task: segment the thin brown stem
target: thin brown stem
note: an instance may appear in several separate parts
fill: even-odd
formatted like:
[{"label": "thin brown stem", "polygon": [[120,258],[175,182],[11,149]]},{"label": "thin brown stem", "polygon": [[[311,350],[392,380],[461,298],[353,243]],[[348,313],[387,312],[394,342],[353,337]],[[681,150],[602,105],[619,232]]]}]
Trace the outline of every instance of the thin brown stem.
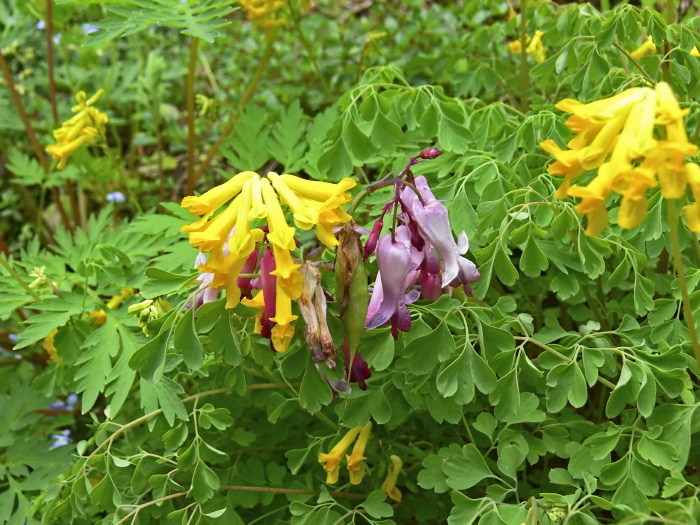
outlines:
[{"label": "thin brown stem", "polygon": [[47,46],[48,75],[49,87],[49,94],[54,121],[57,125],[59,122],[59,117],[57,108],[56,93],[54,70],[53,29],[52,24],[53,0],[47,0],[46,9],[46,17],[45,24],[46,28]]},{"label": "thin brown stem", "polygon": [[528,96],[530,80],[529,77],[529,70],[527,56],[527,46],[526,42],[527,36],[527,0],[520,0],[520,29],[521,51],[521,110],[523,113],[527,113],[529,106],[529,100]]},{"label": "thin brown stem", "polygon": [[[50,171],[48,160],[32,126],[21,99],[14,83],[13,77],[8,64],[2,52],[0,52],[0,67],[2,71],[16,109],[25,128],[25,130],[44,172],[48,173]],[[67,214],[63,206],[56,188],[52,188],[51,192],[64,225],[72,233],[73,231]],[[35,206],[40,214],[41,212],[37,206]]]},{"label": "thin brown stem", "polygon": [[[270,493],[283,494],[310,495],[318,495],[322,494],[322,491],[316,490],[296,489],[255,486],[245,486],[223,485],[219,488],[222,490],[227,490]],[[368,494],[330,491],[328,492],[332,497],[337,497],[355,499],[366,499]]]},{"label": "thin brown stem", "polygon": [[[194,184],[201,179],[204,173],[211,163],[213,159],[217,154],[223,142],[232,132],[236,121],[240,113],[248,104],[254,95],[262,75],[268,64],[273,50],[274,34],[268,40],[265,49],[252,78],[248,85],[245,92],[238,105],[238,111],[230,116],[221,133],[221,134],[209,150],[197,171],[194,178]],[[188,190],[187,196],[193,192]]]},{"label": "thin brown stem", "polygon": [[192,194],[196,183],[195,170],[195,111],[194,88],[199,38],[192,36],[190,47],[190,52],[186,85],[186,99],[188,132],[188,140],[187,144],[188,148],[187,180],[186,193],[188,195]]}]

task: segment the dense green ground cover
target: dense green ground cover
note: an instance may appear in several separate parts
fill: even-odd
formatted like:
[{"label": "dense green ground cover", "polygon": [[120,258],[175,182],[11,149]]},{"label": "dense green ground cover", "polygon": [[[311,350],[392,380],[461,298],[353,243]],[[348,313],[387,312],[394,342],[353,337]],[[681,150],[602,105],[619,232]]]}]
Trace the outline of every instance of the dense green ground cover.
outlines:
[{"label": "dense green ground cover", "polygon": [[[496,524],[696,523],[700,517],[700,343],[700,168],[696,167],[700,112],[700,16],[683,2],[661,6],[563,4],[544,1],[384,2],[175,0],[51,1],[0,0],[0,41],[3,75],[0,87],[0,291],[0,523],[93,523]],[[234,206],[244,208],[231,241],[211,223],[180,230],[226,202],[204,193],[243,172],[296,174],[306,181],[244,174]],[[410,295],[409,317],[378,318],[369,296],[399,286],[396,313]],[[380,216],[385,237],[366,259],[360,254]],[[388,281],[420,251],[420,277]],[[260,263],[232,270],[252,253],[290,274],[274,276]],[[330,227],[348,222],[351,214],[362,241],[346,227],[336,248]],[[275,318],[255,306],[276,290]],[[297,184],[304,211],[278,184]],[[307,286],[318,267],[319,288],[302,291],[298,260]],[[237,273],[262,281],[262,292],[244,287]],[[297,237],[289,246],[274,236],[286,227]],[[265,207],[257,212],[245,196],[263,195]],[[226,291],[199,288],[207,274]],[[279,197],[288,224],[269,210]],[[442,281],[456,259],[464,273]]]}]

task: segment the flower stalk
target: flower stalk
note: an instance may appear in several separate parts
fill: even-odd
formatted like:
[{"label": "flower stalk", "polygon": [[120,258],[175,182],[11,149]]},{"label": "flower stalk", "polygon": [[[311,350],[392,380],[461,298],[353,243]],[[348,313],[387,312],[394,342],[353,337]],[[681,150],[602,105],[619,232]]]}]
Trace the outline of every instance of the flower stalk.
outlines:
[{"label": "flower stalk", "polygon": [[684,316],[687,324],[696,361],[700,370],[700,343],[697,332],[690,301],[687,283],[680,245],[678,230],[679,214],[677,208],[677,201],[670,198],[667,202],[667,215],[671,238],[674,256],[674,261],[679,281],[682,298]]}]

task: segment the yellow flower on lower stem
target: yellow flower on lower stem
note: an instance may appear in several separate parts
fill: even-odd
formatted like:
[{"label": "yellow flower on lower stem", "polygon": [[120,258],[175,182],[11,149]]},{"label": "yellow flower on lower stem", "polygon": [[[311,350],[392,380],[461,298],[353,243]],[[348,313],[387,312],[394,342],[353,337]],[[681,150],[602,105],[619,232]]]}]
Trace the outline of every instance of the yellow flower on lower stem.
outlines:
[{"label": "yellow flower on lower stem", "polygon": [[400,457],[395,455],[390,456],[391,465],[388,469],[386,477],[380,489],[391,499],[397,502],[400,502],[402,498],[402,493],[396,486],[398,480],[398,476],[402,469],[403,463]]},{"label": "yellow flower on lower stem", "polygon": [[362,481],[365,471],[365,466],[364,462],[365,458],[364,453],[371,433],[372,423],[368,422],[362,429],[354,446],[351,454],[347,456],[347,467],[349,471],[351,484],[357,485]]},{"label": "yellow flower on lower stem", "polygon": [[282,291],[278,284],[276,295],[275,317],[269,319],[277,324],[271,330],[271,338],[275,351],[282,353],[286,351],[290,343],[295,331],[294,327],[291,323],[299,317],[292,314],[292,300]]},{"label": "yellow flower on lower stem", "polygon": [[355,427],[347,432],[345,436],[327,453],[320,453],[318,460],[321,463],[325,463],[324,468],[327,474],[326,484],[334,484],[338,481],[340,468],[340,463],[343,458],[345,453],[362,429],[362,427]]},{"label": "yellow flower on lower stem", "polygon": [[643,57],[650,53],[656,53],[657,51],[656,45],[653,42],[651,34],[641,46],[629,53],[633,58],[638,59]]}]

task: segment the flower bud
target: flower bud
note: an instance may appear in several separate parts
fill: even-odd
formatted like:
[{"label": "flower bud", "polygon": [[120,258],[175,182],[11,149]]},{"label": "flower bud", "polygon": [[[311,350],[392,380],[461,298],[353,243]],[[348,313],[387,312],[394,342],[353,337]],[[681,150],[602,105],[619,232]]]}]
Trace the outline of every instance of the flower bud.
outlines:
[{"label": "flower bud", "polygon": [[364,249],[363,257],[366,259],[373,254],[376,248],[377,242],[382,230],[383,226],[383,222],[380,218],[380,220],[376,221],[370,233],[366,243]]},{"label": "flower bud", "polygon": [[335,268],[336,298],[340,305],[340,317],[344,326],[345,335],[351,356],[355,355],[361,336],[365,330],[364,326],[368,308],[369,298],[368,284],[359,234],[353,228],[353,222],[345,223],[339,234],[339,243]]},{"label": "flower bud", "polygon": [[434,159],[438,157],[442,154],[442,151],[436,148],[430,148],[430,149],[423,151],[418,155],[422,159]]}]

